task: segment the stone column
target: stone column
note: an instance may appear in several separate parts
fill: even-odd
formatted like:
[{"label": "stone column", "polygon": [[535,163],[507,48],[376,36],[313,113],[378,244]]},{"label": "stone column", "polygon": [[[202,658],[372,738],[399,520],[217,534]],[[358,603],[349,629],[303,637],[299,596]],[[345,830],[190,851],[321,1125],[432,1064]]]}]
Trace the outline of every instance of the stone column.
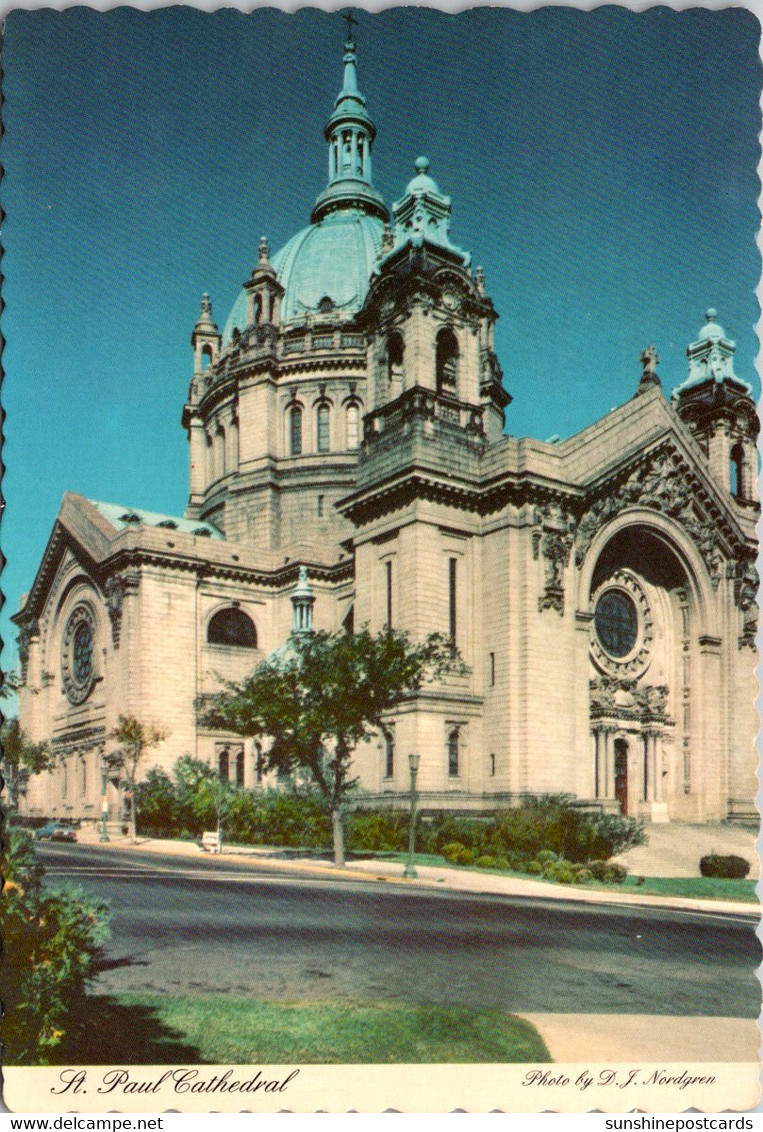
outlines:
[{"label": "stone column", "polygon": [[205,476],[206,444],[203,424],[198,417],[193,417],[190,422],[189,431],[189,464],[190,496],[195,502],[202,497],[205,489]]},{"label": "stone column", "polygon": [[614,745],[612,739],[612,732],[611,728],[603,728],[604,745],[605,785],[605,792],[604,797],[611,800],[615,798],[615,764]]},{"label": "stone column", "polygon": [[642,762],[640,778],[641,780],[641,801],[650,802],[654,800],[653,767],[653,762],[650,733],[647,732],[641,735],[642,743]]},{"label": "stone column", "polygon": [[741,471],[741,480],[740,489],[744,500],[757,500],[757,449],[753,441],[746,441],[742,444],[744,456]]},{"label": "stone column", "polygon": [[650,737],[652,746],[651,754],[652,762],[653,784],[653,797],[655,802],[661,802],[665,799],[663,797],[662,774],[662,756],[661,743],[659,742],[657,733],[653,733]]},{"label": "stone column", "polygon": [[225,424],[224,443],[225,450],[224,455],[224,464],[226,472],[234,472],[238,470],[238,421],[236,415],[235,410],[231,409],[226,416]]}]

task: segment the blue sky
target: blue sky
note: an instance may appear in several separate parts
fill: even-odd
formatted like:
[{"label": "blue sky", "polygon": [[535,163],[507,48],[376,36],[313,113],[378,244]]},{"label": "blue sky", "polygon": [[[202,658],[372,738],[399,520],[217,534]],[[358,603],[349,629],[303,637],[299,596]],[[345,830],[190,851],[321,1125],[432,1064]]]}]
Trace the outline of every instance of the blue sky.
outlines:
[{"label": "blue sky", "polygon": [[[189,338],[203,290],[209,291],[220,327],[253,265],[261,233],[276,251],[304,223],[327,177],[322,129],[340,87],[344,26],[337,15],[308,8],[292,16],[272,9],[207,12],[175,6],[155,11],[13,11],[6,20],[4,51],[4,259],[5,481],[3,638],[21,593],[31,584],[64,491],[181,515],[187,498],[187,449],[179,417],[193,367]],[[608,5],[591,12],[552,7],[529,13],[487,7],[456,15],[409,7],[358,15],[359,78],[378,128],[373,178],[388,204],[399,197],[421,152],[453,204],[452,238],[482,265],[498,312],[497,348],[511,394],[507,431],[541,437],[575,432],[633,394],[643,346],[656,345],[667,390],[686,375],[685,349],[712,304],[737,347],[737,374],[755,384],[758,256],[758,22],[744,9],[633,12]]]}]

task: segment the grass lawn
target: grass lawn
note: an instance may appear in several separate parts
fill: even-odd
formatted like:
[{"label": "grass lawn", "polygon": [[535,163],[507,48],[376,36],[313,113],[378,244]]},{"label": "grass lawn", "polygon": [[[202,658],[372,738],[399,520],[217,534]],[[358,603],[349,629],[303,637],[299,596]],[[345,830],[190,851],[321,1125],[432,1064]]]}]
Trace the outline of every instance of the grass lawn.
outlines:
[{"label": "grass lawn", "polygon": [[636,894],[687,897],[709,899],[721,899],[757,903],[756,886],[758,881],[743,879],[729,879],[706,877],[678,877],[662,878],[646,877],[643,884],[637,884],[637,876],[628,876],[622,885],[591,885],[585,886],[624,892],[628,894]]},{"label": "grass lawn", "polygon": [[[522,1019],[496,1011],[373,1002],[267,1002],[254,999],[223,996],[165,996],[128,993],[113,997],[114,1009],[137,1013],[168,1038],[173,1037],[198,1054],[197,1061],[214,1064],[341,1063],[503,1063],[548,1062],[552,1059],[536,1030]],[[136,1048],[136,1061],[145,1056],[145,1043]]]},{"label": "grass lawn", "polygon": [[[636,882],[640,878],[635,874],[627,877],[623,884],[605,884],[593,882],[578,886],[565,884],[565,888],[585,890],[593,890],[631,895],[653,895],[737,901],[758,903],[756,891],[757,881],[745,879],[729,879],[705,877],[645,877],[643,885]],[[440,856],[416,854],[416,864],[482,872],[557,885],[557,881],[540,876],[509,870],[479,869],[475,866],[457,866]],[[395,859],[403,863],[407,861],[407,854],[384,854],[390,859]]]}]

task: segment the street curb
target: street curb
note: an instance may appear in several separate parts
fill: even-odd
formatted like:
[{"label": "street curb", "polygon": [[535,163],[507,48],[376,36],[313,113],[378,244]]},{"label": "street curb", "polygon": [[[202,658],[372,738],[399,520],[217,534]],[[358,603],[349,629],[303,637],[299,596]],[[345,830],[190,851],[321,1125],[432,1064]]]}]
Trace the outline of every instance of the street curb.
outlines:
[{"label": "street curb", "polygon": [[[614,893],[557,886],[520,878],[506,878],[510,888],[492,882],[493,874],[472,874],[482,882],[473,888],[459,882],[468,880],[472,870],[442,870],[448,874],[441,878],[422,876],[415,878],[375,873],[373,868],[345,868],[341,870],[302,859],[278,859],[267,855],[267,851],[230,848],[217,859],[244,859],[277,872],[284,869],[297,870],[307,876],[325,877],[340,880],[388,883],[469,896],[510,896],[528,899],[596,905],[691,912],[755,919],[761,917],[762,911],[760,904],[725,900]],[[167,852],[192,859],[204,859],[209,854],[198,852],[196,843],[148,838],[136,845],[113,840],[108,843],[110,847],[128,851]],[[100,841],[89,838],[79,839],[79,844],[99,846]],[[457,877],[459,883],[447,883]]]}]

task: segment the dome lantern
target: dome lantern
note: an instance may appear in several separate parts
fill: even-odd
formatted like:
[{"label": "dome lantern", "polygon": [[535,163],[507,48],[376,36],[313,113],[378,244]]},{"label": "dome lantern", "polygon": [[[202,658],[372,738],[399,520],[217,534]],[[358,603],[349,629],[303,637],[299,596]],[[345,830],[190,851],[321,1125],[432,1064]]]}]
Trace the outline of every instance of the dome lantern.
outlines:
[{"label": "dome lantern", "polygon": [[311,218],[314,224],[336,209],[358,209],[386,221],[390,217],[382,198],[372,185],[371,172],[371,156],[376,129],[367,109],[366,98],[359,92],[357,78],[357,59],[354,41],[349,33],[343,58],[344,68],[343,87],[336,99],[334,109],[324,129],[324,135],[328,145],[328,186],[316,201]]}]

